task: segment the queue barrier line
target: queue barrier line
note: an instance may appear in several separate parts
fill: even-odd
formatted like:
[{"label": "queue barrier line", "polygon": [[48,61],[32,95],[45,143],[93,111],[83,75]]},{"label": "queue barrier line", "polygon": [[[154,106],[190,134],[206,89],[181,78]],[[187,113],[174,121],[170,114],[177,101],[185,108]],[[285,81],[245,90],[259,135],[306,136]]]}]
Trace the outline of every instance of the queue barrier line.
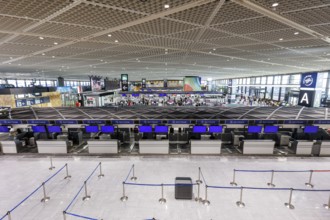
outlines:
[{"label": "queue barrier line", "polygon": [[63,212],[67,215],[69,215],[79,218],[91,220],[98,220],[98,219],[90,217],[77,214],[68,212]]},{"label": "queue barrier line", "polygon": [[288,173],[293,172],[310,172],[314,170],[248,170],[238,169],[234,169],[234,172],[290,172]]},{"label": "queue barrier line", "polygon": [[131,167],[131,169],[130,169],[128,174],[125,180],[123,181],[126,182],[127,181],[134,167],[134,163]]},{"label": "queue barrier line", "polygon": [[67,212],[67,211],[71,206],[73,203],[77,198],[80,193],[84,187],[85,186],[85,182],[87,182],[92,176],[96,171],[97,169],[101,164],[102,163],[99,163],[88,177],[84,182],[84,183],[78,191],[74,197],[64,211],[66,214]]},{"label": "queue barrier line", "polygon": [[255,187],[247,187],[243,186],[239,187],[219,186],[217,186],[207,185],[206,187],[210,188],[221,189],[242,189],[259,190],[277,191],[291,191],[289,190],[298,191],[315,192],[330,192],[330,189],[303,189],[285,188],[273,188]]},{"label": "queue barrier line", "polygon": [[199,185],[195,183],[189,184],[183,184],[185,183],[179,184],[154,184],[142,183],[138,183],[124,182],[125,185],[130,185],[145,186],[188,186]]},{"label": "queue barrier line", "polygon": [[[17,208],[29,198],[34,194],[41,188],[42,188],[44,184],[48,182],[53,178],[67,166],[67,164],[65,164],[65,165],[61,167],[58,171],[44,181],[43,184],[42,184],[39,186],[32,192],[22,200],[9,211],[10,213],[14,211]],[[0,218],[0,220],[2,220],[8,215],[8,211],[5,215]]]},{"label": "queue barrier line", "polygon": [[205,179],[202,171],[200,170],[201,175],[205,185],[207,185],[207,183]]}]

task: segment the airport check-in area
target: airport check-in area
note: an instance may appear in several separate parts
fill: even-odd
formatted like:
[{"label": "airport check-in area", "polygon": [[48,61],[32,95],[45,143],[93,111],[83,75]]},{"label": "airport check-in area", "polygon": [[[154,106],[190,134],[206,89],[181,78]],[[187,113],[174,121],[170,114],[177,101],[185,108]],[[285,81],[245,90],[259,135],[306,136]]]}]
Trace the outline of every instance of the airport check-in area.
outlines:
[{"label": "airport check-in area", "polygon": [[113,107],[79,108],[21,108],[11,109],[7,117],[0,120],[1,128],[1,152],[5,154],[35,153],[40,154],[63,154],[100,155],[104,154],[125,155],[168,154],[217,155],[258,155],[319,156],[330,155],[330,136],[328,132],[330,122],[327,118],[327,108],[281,107],[187,107],[143,107],[129,108]]}]

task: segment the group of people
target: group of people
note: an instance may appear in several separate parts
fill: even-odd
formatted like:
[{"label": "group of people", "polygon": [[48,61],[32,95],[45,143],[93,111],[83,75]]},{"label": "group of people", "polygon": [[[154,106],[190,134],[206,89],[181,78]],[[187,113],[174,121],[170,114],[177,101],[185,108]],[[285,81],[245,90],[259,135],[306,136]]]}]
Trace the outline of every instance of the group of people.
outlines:
[{"label": "group of people", "polygon": [[241,96],[238,100],[238,104],[242,104],[248,106],[279,106],[288,105],[285,102],[281,101],[276,101],[269,99],[263,98],[251,97],[245,96]]}]

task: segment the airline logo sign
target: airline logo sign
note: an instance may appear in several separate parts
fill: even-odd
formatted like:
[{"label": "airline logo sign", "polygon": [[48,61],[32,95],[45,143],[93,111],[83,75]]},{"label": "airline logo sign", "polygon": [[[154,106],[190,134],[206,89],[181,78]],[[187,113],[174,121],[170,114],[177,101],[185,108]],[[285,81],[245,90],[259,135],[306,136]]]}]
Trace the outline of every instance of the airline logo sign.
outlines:
[{"label": "airline logo sign", "polygon": [[316,86],[317,77],[317,73],[315,72],[313,73],[308,73],[302,74],[301,81],[301,88],[315,88]]},{"label": "airline logo sign", "polygon": [[315,93],[315,91],[311,91],[301,90],[299,96],[299,100],[298,105],[309,107],[312,107],[313,105]]},{"label": "airline logo sign", "polygon": [[128,74],[121,74],[121,79],[122,91],[128,91]]}]

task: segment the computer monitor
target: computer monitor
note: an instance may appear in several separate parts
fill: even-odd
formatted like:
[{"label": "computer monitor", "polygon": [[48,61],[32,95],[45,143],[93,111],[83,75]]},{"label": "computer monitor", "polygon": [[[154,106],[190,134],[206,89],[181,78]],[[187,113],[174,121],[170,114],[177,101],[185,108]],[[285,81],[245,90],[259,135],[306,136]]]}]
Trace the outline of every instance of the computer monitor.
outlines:
[{"label": "computer monitor", "polygon": [[318,128],[320,127],[316,126],[306,126],[304,129],[304,133],[317,133],[318,132]]},{"label": "computer monitor", "polygon": [[47,129],[48,127],[48,132],[53,133],[61,133],[62,131],[61,127],[59,126],[48,126]]},{"label": "computer monitor", "polygon": [[0,126],[0,133],[8,133],[9,131],[9,130],[8,126]]},{"label": "computer monitor", "polygon": [[98,126],[85,126],[85,129],[86,133],[95,133],[99,132],[99,130]]},{"label": "computer monitor", "polygon": [[279,126],[265,126],[264,131],[264,133],[277,133],[279,129]]},{"label": "computer monitor", "polygon": [[152,126],[139,126],[139,132],[142,133],[152,133]]},{"label": "computer monitor", "polygon": [[206,133],[207,131],[207,127],[205,126],[194,126],[193,129],[193,133]]},{"label": "computer monitor", "polygon": [[155,126],[155,133],[168,133],[168,126]]},{"label": "computer monitor", "polygon": [[101,126],[101,132],[104,133],[114,133],[115,129],[114,130],[114,126]]},{"label": "computer monitor", "polygon": [[46,130],[45,126],[32,126],[32,129],[34,133],[45,133],[46,131]]},{"label": "computer monitor", "polygon": [[212,133],[222,133],[223,131],[223,126],[210,126],[209,128],[209,132]]},{"label": "computer monitor", "polygon": [[263,126],[248,126],[248,133],[261,133],[262,127]]}]

